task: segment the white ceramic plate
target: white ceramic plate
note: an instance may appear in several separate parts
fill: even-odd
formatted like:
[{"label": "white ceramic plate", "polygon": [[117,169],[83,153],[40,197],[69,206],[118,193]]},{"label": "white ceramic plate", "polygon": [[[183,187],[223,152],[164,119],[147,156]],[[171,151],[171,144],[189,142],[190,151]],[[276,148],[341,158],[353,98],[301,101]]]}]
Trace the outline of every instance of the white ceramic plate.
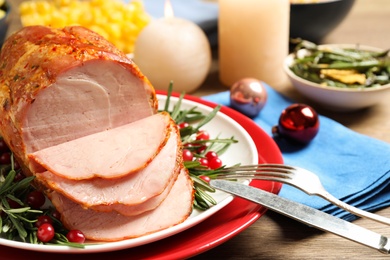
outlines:
[{"label": "white ceramic plate", "polygon": [[[3,239],[0,238],[0,245],[28,250],[44,252],[71,253],[89,253],[113,251],[135,247],[157,241],[173,235],[192,227],[208,218],[230,203],[234,197],[221,192],[217,192],[212,196],[217,200],[218,204],[206,211],[202,211],[194,210],[190,217],[184,222],[173,227],[148,235],[137,238],[120,241],[95,244],[86,244],[85,249],[80,249],[54,245],[39,245],[26,243]],[[238,163],[245,164],[256,164],[258,161],[258,154],[257,149],[250,135],[234,120],[222,113],[217,113],[214,119],[202,128],[208,131],[212,137],[227,138],[233,137],[239,142],[232,145],[221,157],[222,161],[227,165],[233,165]],[[190,100],[183,100],[181,107],[184,109],[189,109],[195,106],[203,113],[208,113],[212,111],[212,108]],[[165,104],[166,96],[162,95],[158,95],[161,110]],[[178,98],[171,96],[171,106],[177,102]]]}]

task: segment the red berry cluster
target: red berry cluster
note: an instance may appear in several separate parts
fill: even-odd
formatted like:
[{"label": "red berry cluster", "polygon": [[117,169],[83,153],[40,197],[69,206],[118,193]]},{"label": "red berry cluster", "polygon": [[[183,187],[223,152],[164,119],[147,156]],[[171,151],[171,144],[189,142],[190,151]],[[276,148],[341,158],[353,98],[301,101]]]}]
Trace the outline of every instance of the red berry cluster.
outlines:
[{"label": "red berry cluster", "polygon": [[[47,215],[39,215],[35,223],[35,227],[37,228],[37,237],[40,241],[45,243],[50,241],[54,238],[55,234],[55,230],[53,222],[53,218],[60,221],[60,215],[58,211],[51,212],[51,216]],[[46,201],[46,197],[41,191],[35,190],[31,190],[25,197],[24,201],[30,208],[40,210]],[[11,152],[4,139],[0,137],[0,165],[11,165]],[[81,231],[77,230],[70,230],[66,236],[69,242],[80,243],[84,243],[85,239],[84,235]],[[19,166],[15,160],[14,165],[14,170],[17,172],[14,179],[14,182],[18,182],[24,179],[25,177]],[[12,208],[20,208],[24,206],[18,202],[7,197],[7,201],[11,209]]]},{"label": "red berry cluster", "polygon": [[[52,240],[54,238],[55,234],[55,228],[53,222],[53,218],[57,219],[58,221],[60,216],[58,211],[54,211],[51,217],[47,215],[42,215],[38,217],[37,222],[35,222],[35,226],[38,228],[37,233],[37,238],[42,242],[48,242]],[[83,233],[79,230],[70,230],[66,235],[67,238],[69,242],[78,243],[84,243],[85,241],[85,237]]]},{"label": "red berry cluster", "polygon": [[[58,211],[54,211],[51,215],[51,216],[46,215],[42,215],[38,217],[36,223],[35,221],[35,225],[37,228],[37,238],[42,242],[48,242],[52,240],[54,238],[55,234],[55,226],[53,222],[53,219],[60,220],[60,215]],[[84,243],[85,241],[85,237],[83,233],[79,230],[71,230],[67,232],[66,237],[67,238],[69,242],[78,243]]]},{"label": "red berry cluster", "polygon": [[[198,161],[200,165],[207,169],[214,170],[223,166],[223,163],[216,152],[208,149],[207,143],[198,144],[197,141],[205,141],[210,140],[210,134],[205,130],[201,130],[196,133],[195,137],[195,141],[184,144],[183,153],[183,161]],[[189,127],[189,123],[182,123],[178,125],[180,129],[187,127]],[[209,183],[210,179],[211,178],[202,175],[198,177]]]}]

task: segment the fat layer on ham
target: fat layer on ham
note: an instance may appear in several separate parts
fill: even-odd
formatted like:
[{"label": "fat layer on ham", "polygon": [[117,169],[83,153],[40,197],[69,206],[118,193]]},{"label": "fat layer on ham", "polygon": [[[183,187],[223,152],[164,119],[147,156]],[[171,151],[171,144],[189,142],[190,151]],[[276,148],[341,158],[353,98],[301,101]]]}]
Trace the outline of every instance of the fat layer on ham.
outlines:
[{"label": "fat layer on ham", "polygon": [[116,241],[125,239],[138,237],[165,229],[183,222],[190,214],[192,210],[193,194],[192,181],[189,177],[188,173],[183,168],[166,199],[155,209],[136,216],[124,216],[115,212],[99,212],[89,209],[85,209],[58,193],[53,192],[51,199],[56,208],[61,214],[63,224],[69,229],[77,229],[82,231],[87,239],[102,241]]},{"label": "fat layer on ham", "polygon": [[37,164],[34,168],[36,172],[44,169],[49,171],[54,174],[67,179],[76,180],[82,180],[91,179],[96,177],[109,179],[122,177],[131,174],[144,168],[149,164],[165,145],[173,128],[174,123],[167,112],[162,112],[126,125],[94,134],[83,137],[61,144],[43,149],[28,155],[29,158]]},{"label": "fat layer on ham", "polygon": [[[62,194],[73,201],[85,207],[92,208],[96,210],[107,211],[115,210],[126,215],[140,214],[140,209],[149,210],[158,206],[165,197],[161,196],[150,202],[147,201],[154,198],[170,188],[170,182],[176,180],[182,163],[181,158],[181,150],[180,139],[177,127],[171,124],[171,134],[166,144],[148,166],[137,172],[120,178],[110,179],[96,178],[85,180],[73,180],[61,177],[48,171],[36,174],[37,180],[45,184],[45,186]],[[139,204],[139,210],[129,209],[125,206],[133,206]],[[100,160],[99,153],[94,159]],[[89,144],[88,139],[85,144]],[[131,158],[126,160],[133,160]]]}]

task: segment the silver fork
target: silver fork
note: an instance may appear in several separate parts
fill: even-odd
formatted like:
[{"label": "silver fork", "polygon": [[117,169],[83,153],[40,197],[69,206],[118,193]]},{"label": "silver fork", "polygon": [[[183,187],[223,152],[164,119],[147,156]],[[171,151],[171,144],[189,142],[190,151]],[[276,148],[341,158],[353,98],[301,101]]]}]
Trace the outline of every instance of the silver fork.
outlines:
[{"label": "silver fork", "polygon": [[295,187],[310,195],[317,195],[327,200],[333,204],[357,216],[366,218],[385,224],[390,225],[390,219],[376,214],[365,211],[343,202],[338,199],[326,191],[317,175],[309,171],[302,168],[279,164],[261,164],[257,165],[249,165],[228,167],[220,171],[215,177],[218,179],[243,179],[241,178],[249,179],[266,180],[284,183]]}]

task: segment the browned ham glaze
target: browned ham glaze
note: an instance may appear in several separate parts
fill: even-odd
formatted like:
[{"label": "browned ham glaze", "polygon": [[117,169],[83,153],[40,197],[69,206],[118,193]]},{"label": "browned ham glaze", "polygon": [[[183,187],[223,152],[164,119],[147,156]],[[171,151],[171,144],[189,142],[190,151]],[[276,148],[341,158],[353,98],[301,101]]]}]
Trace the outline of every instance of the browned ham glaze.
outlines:
[{"label": "browned ham glaze", "polygon": [[89,209],[85,209],[63,196],[55,192],[52,195],[52,201],[61,214],[64,225],[70,229],[77,229],[82,230],[87,239],[93,240],[116,241],[129,238],[133,238],[148,234],[165,229],[183,222],[188,217],[191,212],[194,193],[192,186],[192,181],[189,177],[188,173],[183,169],[179,175],[178,178],[167,197],[160,206],[155,209],[136,216],[126,216],[113,212],[96,212]]},{"label": "browned ham glaze", "polygon": [[31,26],[22,29],[8,38],[4,44],[0,56],[0,134],[11,148],[21,165],[28,165],[27,154],[71,140],[126,124],[154,114],[157,109],[157,100],[154,89],[135,64],[110,43],[96,33],[82,27],[67,27],[61,30],[40,26]]},{"label": "browned ham glaze", "polygon": [[63,223],[68,229],[80,229],[88,239],[103,241],[115,241],[149,234],[179,224],[191,214],[194,193],[192,181],[182,163],[180,135],[177,127],[166,113],[157,114],[158,102],[152,85],[133,62],[98,34],[82,27],[69,27],[58,29],[40,26],[31,26],[22,29],[9,37],[4,44],[0,54],[0,133],[23,168],[25,174],[37,176],[36,186],[45,192],[60,212]]}]

